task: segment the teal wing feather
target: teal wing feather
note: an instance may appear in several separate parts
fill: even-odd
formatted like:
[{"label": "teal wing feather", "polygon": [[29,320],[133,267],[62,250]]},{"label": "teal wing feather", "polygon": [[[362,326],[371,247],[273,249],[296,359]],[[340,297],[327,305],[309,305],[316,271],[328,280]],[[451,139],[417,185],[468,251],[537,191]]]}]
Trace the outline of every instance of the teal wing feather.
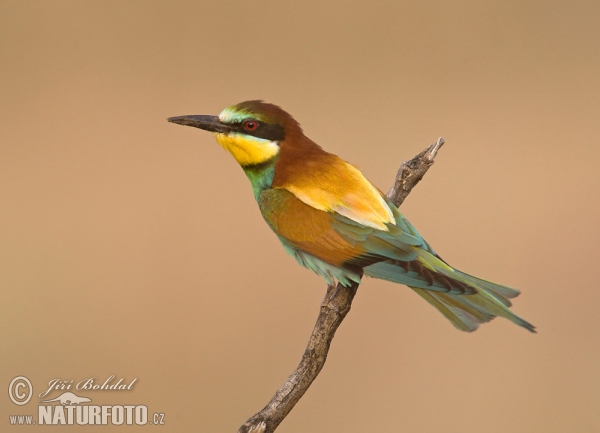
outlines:
[{"label": "teal wing feather", "polygon": [[354,260],[358,263],[362,262],[364,275],[407,285],[449,319],[454,326],[462,331],[471,332],[477,329],[481,323],[488,322],[498,315],[534,333],[536,328],[510,310],[511,303],[509,299],[518,296],[518,290],[487,281],[467,274],[453,268],[441,259],[406,218],[398,210],[393,204],[389,203],[396,221],[396,226],[388,225],[389,231],[386,232],[361,226],[340,216],[335,218],[333,226],[341,235],[351,240],[366,251],[364,255]]},{"label": "teal wing feather", "polygon": [[398,283],[413,287],[442,292],[459,294],[474,293],[474,288],[439,273],[423,264],[419,259],[419,251],[424,251],[435,256],[434,251],[407,219],[403,216],[393,204],[388,202],[397,224],[387,224],[388,232],[364,226],[340,215],[336,215],[332,220],[332,227],[342,236],[366,252],[348,262],[349,266],[358,265],[362,268],[365,275]]}]

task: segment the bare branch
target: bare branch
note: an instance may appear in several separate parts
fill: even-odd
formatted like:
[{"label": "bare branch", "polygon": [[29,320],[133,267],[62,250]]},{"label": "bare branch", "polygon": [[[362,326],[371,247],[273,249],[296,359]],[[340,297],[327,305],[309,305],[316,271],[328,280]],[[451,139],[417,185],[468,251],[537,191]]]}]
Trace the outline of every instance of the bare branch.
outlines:
[{"label": "bare branch", "polygon": [[[337,329],[351,308],[352,301],[358,289],[358,283],[346,288],[339,284],[327,288],[326,294],[321,304],[318,318],[302,358],[298,366],[268,404],[259,412],[247,420],[245,424],[239,428],[238,433],[273,433],[278,426],[308,389],[324,366],[331,342]],[[397,206],[401,205],[405,199],[431,166],[438,151],[445,142],[441,136],[437,141],[412,159],[404,162],[399,169],[393,186],[387,194],[388,198]]]},{"label": "bare branch", "polygon": [[398,207],[400,206],[416,184],[422,179],[424,175],[433,163],[438,151],[445,142],[441,136],[435,144],[431,145],[412,159],[403,163],[398,171],[394,184],[387,194],[388,198]]}]

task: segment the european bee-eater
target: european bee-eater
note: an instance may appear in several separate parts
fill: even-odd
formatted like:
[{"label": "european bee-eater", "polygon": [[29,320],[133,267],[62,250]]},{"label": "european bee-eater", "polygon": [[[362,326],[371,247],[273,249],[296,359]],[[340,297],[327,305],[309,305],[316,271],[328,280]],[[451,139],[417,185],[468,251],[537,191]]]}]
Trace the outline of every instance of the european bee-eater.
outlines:
[{"label": "european bee-eater", "polygon": [[323,277],[330,286],[336,281],[345,286],[360,282],[364,275],[407,285],[437,309],[460,330],[470,332],[497,316],[506,318],[534,333],[535,327],[512,312],[510,299],[521,293],[514,289],[477,278],[453,268],[440,257],[387,197],[366,179],[360,171],[334,154],[328,153],[304,134],[298,122],[280,107],[254,99],[224,109],[218,116],[192,115],[168,118],[170,122],[194,127],[213,132],[220,145],[232,154],[249,179],[260,210],[269,227],[275,232],[286,251],[302,265]]}]

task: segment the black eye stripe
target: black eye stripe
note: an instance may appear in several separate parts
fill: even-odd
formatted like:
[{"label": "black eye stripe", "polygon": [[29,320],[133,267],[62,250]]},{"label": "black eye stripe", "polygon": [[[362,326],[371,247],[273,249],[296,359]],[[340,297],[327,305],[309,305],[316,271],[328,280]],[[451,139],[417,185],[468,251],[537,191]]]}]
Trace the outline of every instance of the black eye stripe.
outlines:
[{"label": "black eye stripe", "polygon": [[232,125],[232,130],[238,132],[248,135],[254,136],[260,138],[266,139],[272,141],[281,141],[285,139],[285,133],[284,129],[281,125],[275,124],[271,124],[262,122],[252,119],[253,122],[256,122],[257,126],[255,129],[250,131],[244,128],[244,122]]}]

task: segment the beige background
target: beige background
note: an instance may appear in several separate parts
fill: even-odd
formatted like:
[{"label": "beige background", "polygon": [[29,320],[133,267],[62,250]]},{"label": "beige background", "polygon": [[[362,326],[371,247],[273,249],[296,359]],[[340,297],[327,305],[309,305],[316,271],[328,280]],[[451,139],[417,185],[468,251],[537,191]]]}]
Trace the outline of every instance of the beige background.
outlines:
[{"label": "beige background", "polygon": [[[356,165],[379,187],[387,190],[399,165],[441,135],[448,141],[434,167],[404,205],[403,211],[446,260],[465,271],[522,289],[514,310],[540,328],[534,336],[500,318],[471,335],[458,332],[437,312],[404,287],[369,279],[361,286],[352,311],[334,340],[328,363],[308,393],[280,427],[281,432],[600,432],[600,332],[598,275],[600,156],[600,52],[597,2],[507,2],[389,1],[351,2],[213,1],[0,1],[0,431],[8,428],[7,414],[35,413],[38,397],[22,408],[9,403],[6,388],[15,375],[29,376],[37,395],[52,378],[80,380],[88,377],[138,379],[133,392],[82,392],[97,404],[137,403],[166,414],[167,425],[144,430],[232,432],[266,403],[296,365],[314,323],[325,284],[286,255],[261,218],[244,174],[208,133],[167,123],[165,117],[186,114],[215,114],[228,105],[256,97],[279,104],[295,115],[311,138]],[[72,427],[53,431],[104,431],[108,428]]]}]

